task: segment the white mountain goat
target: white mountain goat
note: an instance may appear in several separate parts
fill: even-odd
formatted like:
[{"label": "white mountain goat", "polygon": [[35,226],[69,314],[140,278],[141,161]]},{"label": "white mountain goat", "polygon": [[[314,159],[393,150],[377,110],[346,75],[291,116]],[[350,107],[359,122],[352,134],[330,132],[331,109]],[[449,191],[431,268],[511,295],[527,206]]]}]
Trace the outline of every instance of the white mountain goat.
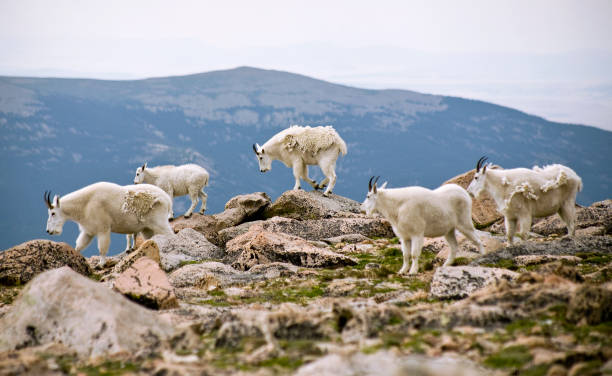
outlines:
[{"label": "white mountain goat", "polygon": [[[316,190],[321,189],[327,185],[324,195],[327,196],[332,193],[336,180],[335,166],[338,156],[347,154],[347,147],[345,143],[332,126],[305,127],[294,125],[278,133],[271,138],[262,146],[254,144],[253,149],[258,159],[261,172],[270,171],[272,160],[278,160],[282,162],[288,167],[292,167],[295,180],[294,190],[300,189],[300,179],[304,179]],[[318,184],[308,176],[308,165],[318,165],[326,177]]]},{"label": "white mountain goat", "polygon": [[424,241],[424,237],[435,237],[444,236],[450,247],[450,252],[444,266],[450,266],[454,261],[458,244],[455,235],[455,228],[459,231],[477,246],[479,252],[483,253],[483,246],[474,228],[471,217],[472,200],[466,191],[456,184],[450,184],[444,185],[434,190],[416,186],[392,189],[386,189],[386,182],[378,189],[376,185],[378,178],[372,183],[372,177],[369,182],[368,193],[362,205],[362,209],[369,215],[376,211],[383,215],[391,224],[394,232],[400,240],[403,256],[403,266],[398,273],[403,274],[408,269],[409,257],[413,260],[408,274],[416,274],[418,270],[418,261]]},{"label": "white mountain goat", "polygon": [[44,199],[48,209],[48,218],[46,232],[52,235],[62,233],[64,222],[70,219],[78,224],[80,233],[76,241],[76,251],[80,251],[87,247],[94,237],[97,236],[100,256],[100,266],[105,265],[105,259],[110,243],[110,233],[134,234],[142,233],[146,240],[156,234],[174,234],[168,222],[168,217],[172,210],[172,200],[164,191],[155,186],[146,184],[122,186],[106,182],[100,182],[85,187],[61,197],[55,195],[52,203],[50,199],[50,192],[45,192]]},{"label": "white mountain goat", "polygon": [[504,215],[507,238],[511,245],[515,234],[526,240],[534,217],[543,217],[558,213],[567,226],[569,235],[573,237],[575,230],[575,203],[577,193],[582,190],[582,180],[571,168],[557,164],[546,166],[542,168],[536,166],[532,169],[518,168],[505,170],[487,169],[486,157],[481,157],[477,162],[475,174],[473,180],[468,187],[468,192],[477,197],[483,192],[488,192],[495,201],[498,211]]},{"label": "white mountain goat", "polygon": [[202,189],[209,184],[209,173],[201,166],[194,164],[187,164],[178,166],[168,165],[149,168],[146,163],[137,169],[134,179],[134,184],[146,183],[157,186],[164,190],[171,198],[185,195],[189,195],[192,204],[184,214],[185,219],[191,216],[198,203],[199,198],[202,202],[200,214],[203,214],[206,209],[207,199],[207,195]]}]

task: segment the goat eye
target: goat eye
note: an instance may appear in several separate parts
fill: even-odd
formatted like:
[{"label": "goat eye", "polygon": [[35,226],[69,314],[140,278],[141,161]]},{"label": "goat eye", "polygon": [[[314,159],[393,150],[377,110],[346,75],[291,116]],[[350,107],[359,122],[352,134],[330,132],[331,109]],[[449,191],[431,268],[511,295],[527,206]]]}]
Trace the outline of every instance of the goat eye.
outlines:
[{"label": "goat eye", "polygon": [[52,216],[55,216],[55,213],[51,213]]}]

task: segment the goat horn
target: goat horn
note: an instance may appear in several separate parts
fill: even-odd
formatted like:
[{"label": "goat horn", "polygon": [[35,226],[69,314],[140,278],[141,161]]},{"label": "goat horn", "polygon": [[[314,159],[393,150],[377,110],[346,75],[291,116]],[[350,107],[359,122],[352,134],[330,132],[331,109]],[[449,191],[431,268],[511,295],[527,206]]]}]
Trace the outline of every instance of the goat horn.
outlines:
[{"label": "goat horn", "polygon": [[373,183],[375,184],[373,185],[376,185],[378,180],[379,180],[380,176],[377,176]]},{"label": "goat horn", "polygon": [[486,156],[482,156],[477,162],[476,168],[476,172],[478,172],[482,166],[482,164],[487,158]]},{"label": "goat horn", "polygon": [[368,183],[368,191],[369,193],[372,189],[372,179],[374,179],[374,177],[373,175],[370,179],[370,181]]},{"label": "goat horn", "polygon": [[255,144],[252,145],[252,146],[255,153],[258,154],[257,148]]},{"label": "goat horn", "polygon": [[49,191],[45,191],[44,195],[44,199],[46,204],[49,209],[52,209],[52,205],[50,201],[50,196],[51,192]]}]

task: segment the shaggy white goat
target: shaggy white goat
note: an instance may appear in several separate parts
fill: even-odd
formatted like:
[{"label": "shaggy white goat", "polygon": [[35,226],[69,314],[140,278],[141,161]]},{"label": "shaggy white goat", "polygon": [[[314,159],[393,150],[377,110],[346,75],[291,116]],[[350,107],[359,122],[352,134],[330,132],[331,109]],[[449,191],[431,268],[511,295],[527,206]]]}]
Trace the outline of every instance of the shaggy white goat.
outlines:
[{"label": "shaggy white goat", "polygon": [[201,166],[194,164],[187,164],[178,166],[168,165],[149,168],[146,163],[137,169],[133,184],[147,183],[157,186],[164,190],[171,198],[185,195],[189,195],[192,204],[184,214],[185,219],[191,216],[198,203],[198,198],[203,202],[199,214],[203,214],[206,209],[207,195],[202,189],[209,184],[209,173]]},{"label": "shaggy white goat", "polygon": [[376,211],[383,215],[391,224],[394,232],[400,240],[403,256],[403,266],[398,273],[403,274],[408,269],[409,257],[413,260],[408,274],[416,274],[418,270],[418,261],[425,237],[435,237],[444,236],[450,247],[450,252],[444,266],[450,266],[454,261],[458,245],[455,235],[455,228],[463,234],[477,246],[479,252],[483,253],[483,247],[472,223],[471,214],[472,201],[466,190],[455,184],[444,185],[434,190],[416,186],[393,189],[386,189],[386,182],[378,189],[376,185],[377,177],[373,184],[370,178],[367,196],[361,207],[369,215]]},{"label": "shaggy white goat", "polygon": [[[295,125],[276,134],[262,146],[254,144],[253,149],[258,159],[261,172],[270,171],[272,160],[278,160],[282,162],[288,167],[292,167],[295,180],[294,190],[300,189],[300,179],[304,179],[315,189],[321,189],[327,185],[324,196],[331,194],[336,182],[335,164],[339,155],[346,155],[347,148],[345,143],[332,126],[305,127]],[[326,177],[318,184],[308,176],[308,165],[318,165]]]},{"label": "shaggy white goat", "polygon": [[50,199],[50,193],[46,192],[44,197],[48,210],[48,218],[46,230],[49,234],[61,234],[65,221],[72,220],[78,224],[80,233],[76,241],[76,251],[80,251],[87,247],[94,237],[97,236],[100,256],[100,266],[105,265],[105,259],[110,243],[110,232],[128,234],[142,233],[146,240],[156,234],[174,234],[168,222],[168,216],[172,210],[172,200],[164,191],[157,187],[149,184],[121,186],[106,182],[100,182],[85,187],[61,197],[55,195],[52,203]]},{"label": "shaggy white goat", "polygon": [[562,165],[556,164],[541,168],[536,166],[532,169],[518,168],[505,170],[487,169],[486,157],[481,157],[477,162],[475,174],[473,180],[468,187],[468,191],[476,197],[486,191],[491,195],[497,206],[498,211],[504,215],[507,238],[511,245],[515,233],[523,239],[527,238],[534,217],[543,217],[558,213],[567,226],[569,235],[573,237],[575,230],[575,207],[576,195],[582,188],[581,178],[570,168]]}]

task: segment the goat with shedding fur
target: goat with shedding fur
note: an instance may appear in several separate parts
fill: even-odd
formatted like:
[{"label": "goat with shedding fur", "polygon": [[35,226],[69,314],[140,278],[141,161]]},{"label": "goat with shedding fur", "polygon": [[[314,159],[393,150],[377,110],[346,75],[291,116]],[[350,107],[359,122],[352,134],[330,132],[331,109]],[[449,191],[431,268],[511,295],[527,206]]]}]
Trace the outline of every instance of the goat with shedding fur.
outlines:
[{"label": "goat with shedding fur", "polygon": [[[300,189],[300,179],[307,181],[315,190],[328,186],[323,195],[327,196],[332,193],[336,180],[335,168],[337,159],[340,154],[347,155],[347,149],[346,144],[332,126],[324,126],[312,127],[295,125],[276,134],[262,146],[254,144],[253,149],[258,159],[260,172],[270,171],[272,160],[280,160],[288,167],[292,167],[295,180],[294,190]],[[308,165],[318,165],[326,177],[318,184],[308,176]]]},{"label": "goat with shedding fur", "polygon": [[487,168],[486,157],[482,157],[478,160],[474,177],[467,190],[477,198],[483,192],[488,192],[496,203],[498,211],[504,215],[507,239],[511,245],[515,234],[523,239],[527,239],[533,217],[543,217],[558,213],[567,226],[569,235],[573,237],[575,230],[575,209],[576,195],[582,188],[582,180],[571,168],[558,164],[549,165],[542,168],[536,166],[532,169],[520,168],[502,170]]},{"label": "goat with shedding fur", "polygon": [[85,187],[61,197],[56,194],[52,202],[49,193],[45,193],[44,199],[48,209],[48,218],[46,232],[52,235],[62,233],[64,223],[68,220],[72,220],[78,224],[80,233],[76,241],[75,251],[79,252],[88,246],[95,236],[97,236],[100,256],[100,266],[105,265],[105,259],[110,243],[110,233],[134,234],[142,233],[146,240],[157,234],[174,234],[168,222],[168,217],[172,210],[172,202],[169,196],[160,188],[147,184],[122,186],[112,183],[100,182]]},{"label": "goat with shedding fur", "polygon": [[450,252],[444,266],[450,266],[454,261],[458,244],[455,235],[455,229],[459,231],[476,245],[480,253],[484,253],[482,244],[475,231],[471,217],[472,200],[466,191],[456,184],[450,184],[444,185],[434,190],[416,186],[392,189],[386,189],[386,181],[379,189],[376,184],[377,178],[372,185],[371,177],[368,189],[368,193],[362,205],[362,209],[370,216],[373,212],[378,212],[390,222],[394,232],[400,240],[403,256],[403,266],[398,273],[404,274],[408,268],[410,257],[412,262],[410,267],[409,274],[416,274],[418,270],[418,261],[424,242],[424,237],[435,237],[444,236],[450,247]]}]

